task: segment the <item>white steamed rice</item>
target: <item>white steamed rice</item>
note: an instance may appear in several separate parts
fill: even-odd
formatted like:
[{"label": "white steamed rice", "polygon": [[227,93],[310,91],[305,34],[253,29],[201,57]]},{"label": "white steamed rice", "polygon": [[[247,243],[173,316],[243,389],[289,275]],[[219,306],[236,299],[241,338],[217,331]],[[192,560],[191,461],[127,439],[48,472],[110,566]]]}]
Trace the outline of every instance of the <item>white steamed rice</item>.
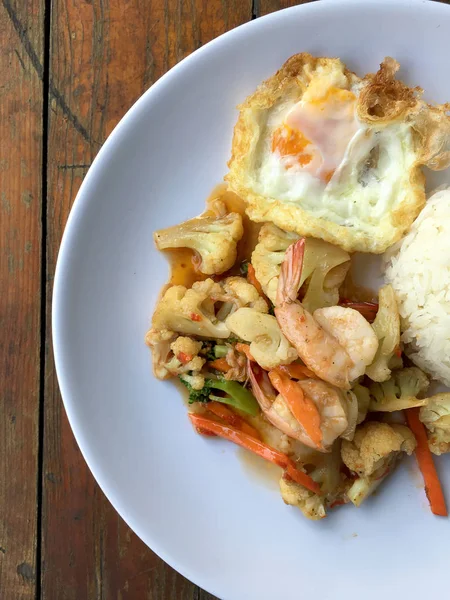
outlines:
[{"label": "white steamed rice", "polygon": [[389,253],[387,259],[386,278],[392,285],[396,293],[402,322],[402,341],[406,343],[406,352],[415,364],[450,387],[450,188],[437,192],[431,197],[403,241]]}]

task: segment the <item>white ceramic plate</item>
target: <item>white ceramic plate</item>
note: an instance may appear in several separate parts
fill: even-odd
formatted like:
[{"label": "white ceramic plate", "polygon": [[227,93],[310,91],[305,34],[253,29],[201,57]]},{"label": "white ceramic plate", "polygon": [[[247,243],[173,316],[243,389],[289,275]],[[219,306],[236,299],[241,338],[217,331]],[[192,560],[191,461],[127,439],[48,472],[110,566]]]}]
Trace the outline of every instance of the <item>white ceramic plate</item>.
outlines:
[{"label": "white ceramic plate", "polygon": [[[321,600],[444,597],[448,588],[450,521],[432,516],[412,460],[406,463],[383,487],[379,494],[358,510],[345,506],[317,524],[305,520],[299,511],[284,505],[275,487],[253,476],[232,444],[196,436],[188,421],[184,404],[172,384],[157,382],[151,374],[150,355],[143,341],[157,294],[167,275],[167,265],[152,245],[152,231],[200,213],[206,197],[225,173],[236,112],[235,107],[263,79],[272,74],[290,55],[302,51],[340,57],[359,74],[376,70],[384,55],[392,55],[402,63],[401,75],[407,82],[425,87],[427,97],[437,102],[450,101],[450,7],[433,2],[364,0],[313,3],[276,13],[229,32],[190,56],[155,84],[128,113],[103,147],[85,179],[69,219],[59,257],[54,294],[53,332],[58,376],[68,416],[85,459],[110,501],[131,527],[157,553],[183,575],[225,600],[307,599],[320,596]],[[450,462],[443,458],[438,464],[450,499]]]}]

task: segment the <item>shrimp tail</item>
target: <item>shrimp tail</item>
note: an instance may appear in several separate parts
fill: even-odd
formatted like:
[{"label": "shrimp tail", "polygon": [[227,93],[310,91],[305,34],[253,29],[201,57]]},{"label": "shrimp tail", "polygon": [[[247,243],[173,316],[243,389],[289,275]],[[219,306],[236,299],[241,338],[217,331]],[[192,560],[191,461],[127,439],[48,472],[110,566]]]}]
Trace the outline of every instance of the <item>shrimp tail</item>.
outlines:
[{"label": "shrimp tail", "polygon": [[285,303],[294,302],[297,300],[300,284],[302,272],[305,247],[305,239],[303,237],[289,246],[286,252],[282,265],[278,283],[276,303],[279,306]]},{"label": "shrimp tail", "polygon": [[276,396],[275,391],[266,372],[253,362],[248,359],[248,373],[253,393],[260,406],[263,411],[269,410]]}]

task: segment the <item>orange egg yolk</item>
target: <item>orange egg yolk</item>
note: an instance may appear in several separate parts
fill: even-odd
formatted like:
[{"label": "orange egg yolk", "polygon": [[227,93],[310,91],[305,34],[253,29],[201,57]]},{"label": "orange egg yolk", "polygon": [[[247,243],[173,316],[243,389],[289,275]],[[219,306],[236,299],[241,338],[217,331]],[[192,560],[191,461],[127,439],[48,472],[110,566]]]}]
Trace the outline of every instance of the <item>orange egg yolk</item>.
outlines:
[{"label": "orange egg yolk", "polygon": [[305,148],[310,145],[310,141],[299,131],[293,129],[287,125],[284,124],[274,131],[272,139],[272,152],[278,151],[282,157],[291,156],[295,156],[300,166],[304,166],[312,160],[312,156],[309,152],[304,152]]},{"label": "orange egg yolk", "polygon": [[[328,183],[344,157],[348,144],[358,128],[355,112],[356,97],[353,92],[331,86],[324,90],[316,86],[305,99],[297,104],[289,111],[283,124],[274,131],[272,138],[272,152],[277,151],[281,157],[293,157],[299,166],[313,175]],[[290,169],[293,165],[291,161],[284,165],[286,169]]]}]

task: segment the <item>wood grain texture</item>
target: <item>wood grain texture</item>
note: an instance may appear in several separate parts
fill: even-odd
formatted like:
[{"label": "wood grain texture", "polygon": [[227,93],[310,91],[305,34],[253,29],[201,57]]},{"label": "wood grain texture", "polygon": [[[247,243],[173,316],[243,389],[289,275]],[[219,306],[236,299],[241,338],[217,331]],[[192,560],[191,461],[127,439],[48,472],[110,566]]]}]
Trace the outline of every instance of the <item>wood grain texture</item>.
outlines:
[{"label": "wood grain texture", "polygon": [[43,35],[43,2],[39,0],[16,1],[4,0],[0,6],[0,71],[2,79],[0,87],[0,309],[0,521],[0,597],[17,600],[35,598],[36,574],[38,471],[39,379],[41,258],[42,126],[43,90],[42,81]]},{"label": "wood grain texture", "polygon": [[[51,292],[58,248],[71,205],[86,172],[102,143],[125,112],[154,81],[186,55],[221,33],[251,18],[251,0],[128,0],[97,0],[82,2],[78,0],[53,0],[51,26],[49,131],[48,148],[47,323],[50,324]],[[51,351],[51,333],[48,325],[47,337],[48,357],[45,370],[45,397],[43,495],[42,598],[48,600],[120,599],[183,600],[207,600],[212,598],[175,572],[149,550],[129,529],[103,496],[84,463],[68,424],[59,394]]]},{"label": "wood grain texture", "polygon": [[308,3],[315,0],[256,0],[255,8],[256,16],[262,16],[269,13],[286,8],[299,5]]}]

